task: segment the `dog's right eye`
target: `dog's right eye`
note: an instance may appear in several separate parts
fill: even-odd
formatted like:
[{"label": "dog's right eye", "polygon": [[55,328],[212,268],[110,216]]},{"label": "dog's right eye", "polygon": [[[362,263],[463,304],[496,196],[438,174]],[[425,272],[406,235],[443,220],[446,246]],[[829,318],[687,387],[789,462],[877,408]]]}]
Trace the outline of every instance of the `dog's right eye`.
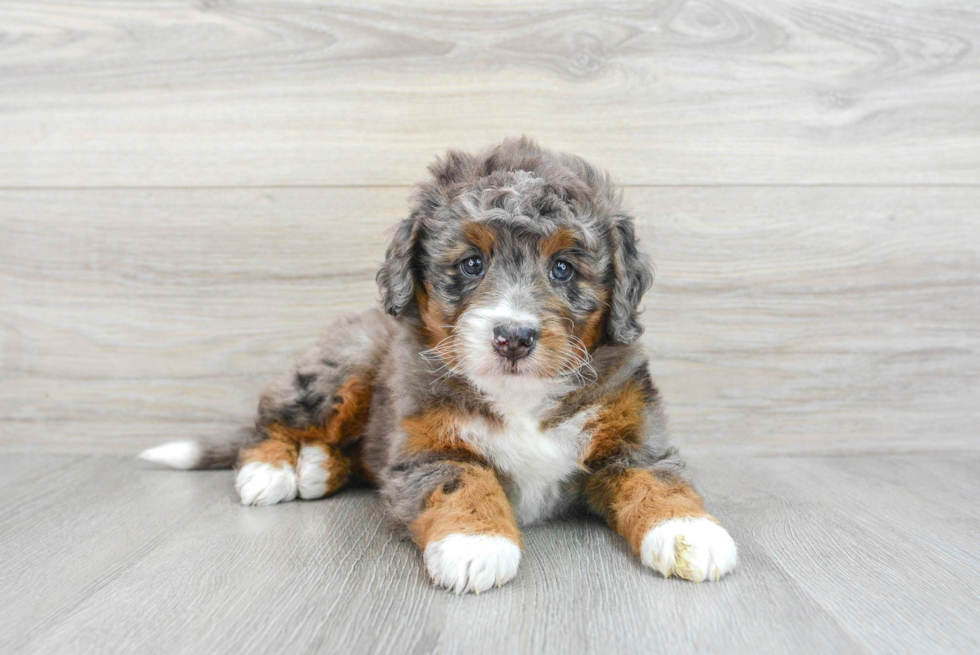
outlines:
[{"label": "dog's right eye", "polygon": [[460,262],[460,269],[463,274],[470,277],[478,277],[484,274],[484,266],[481,257],[470,257]]}]

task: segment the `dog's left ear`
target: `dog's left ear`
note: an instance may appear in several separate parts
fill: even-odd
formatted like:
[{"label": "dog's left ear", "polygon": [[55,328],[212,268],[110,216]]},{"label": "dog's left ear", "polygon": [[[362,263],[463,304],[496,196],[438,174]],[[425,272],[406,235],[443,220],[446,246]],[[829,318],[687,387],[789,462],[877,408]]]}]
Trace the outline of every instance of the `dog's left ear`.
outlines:
[{"label": "dog's left ear", "polygon": [[381,301],[388,314],[398,315],[404,312],[415,300],[415,279],[416,271],[415,252],[421,220],[416,213],[409,218],[402,220],[398,225],[387,249],[385,259],[376,276],[376,281],[381,293]]},{"label": "dog's left ear", "polygon": [[632,343],[643,333],[643,327],[638,318],[638,306],[644,294],[652,284],[654,276],[651,259],[637,249],[633,217],[622,212],[612,217],[611,237],[613,246],[613,267],[614,283],[609,318],[606,329],[607,334],[612,341],[618,343]]}]

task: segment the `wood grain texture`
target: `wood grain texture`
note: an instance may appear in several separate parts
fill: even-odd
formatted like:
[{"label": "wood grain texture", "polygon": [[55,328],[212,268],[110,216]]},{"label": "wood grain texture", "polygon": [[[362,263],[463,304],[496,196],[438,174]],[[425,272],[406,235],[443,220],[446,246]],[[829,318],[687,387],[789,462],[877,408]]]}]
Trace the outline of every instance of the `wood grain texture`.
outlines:
[{"label": "wood grain texture", "polygon": [[526,133],[610,167],[628,184],[976,183],[980,181],[980,9],[973,3],[951,0],[773,2],[769,0],[732,0],[637,2],[343,3],[326,5],[311,1],[170,2],[5,1],[0,8],[4,37],[0,42],[0,187],[139,186],[369,185],[413,183],[433,156],[449,147],[478,148],[507,135]]},{"label": "wood grain texture", "polygon": [[[692,452],[883,452],[980,448],[980,238],[974,224],[980,188],[629,188],[626,201],[638,217],[640,237],[657,262],[658,278],[645,303],[646,345],[673,417],[676,439]],[[229,429],[250,421],[259,391],[337,315],[372,306],[377,296],[373,279],[389,227],[405,213],[407,188],[377,189],[112,190],[0,192],[0,280],[0,447],[10,450],[128,453],[166,439]]]},{"label": "wood grain texture", "polygon": [[[714,502],[726,508],[731,501],[745,511],[732,512],[739,518],[728,519],[752,534],[760,550],[773,554],[790,577],[837,619],[844,631],[857,637],[872,652],[969,652],[980,647],[980,600],[980,556],[975,549],[980,535],[980,518],[972,506],[964,506],[940,490],[938,498],[928,478],[944,477],[948,466],[957,470],[959,457],[978,471],[980,460],[976,455],[962,455],[951,459],[930,457],[780,458],[735,465],[712,457],[695,461],[698,480],[724,482],[725,491],[715,496]],[[924,471],[923,478],[911,477],[884,484],[875,472],[889,472],[895,466]],[[942,603],[928,602],[928,598],[944,598]]]},{"label": "wood grain texture", "polygon": [[[106,459],[82,458],[66,465],[64,458],[47,458],[47,466],[42,468],[38,456],[3,455],[4,466],[29,467],[33,475],[23,476],[16,488],[6,487],[0,501],[0,558],[3,568],[0,601],[5,609],[0,615],[0,652],[22,652],[30,640],[35,639],[87,598],[96,593],[171,534],[193,519],[205,520],[215,503],[230,494],[224,479],[191,476],[181,479],[165,478],[127,462],[123,466]],[[63,644],[59,650],[71,650],[71,644]]]},{"label": "wood grain texture", "polygon": [[[0,641],[7,653],[193,653],[332,652],[365,653],[755,653],[974,652],[980,645],[980,565],[975,548],[980,531],[977,515],[930,481],[950,476],[961,479],[976,497],[979,478],[962,478],[962,471],[980,466],[977,454],[914,457],[696,458],[692,464],[710,508],[729,526],[740,547],[740,568],[722,582],[699,585],[661,578],[636,563],[624,542],[597,521],[554,522],[528,529],[520,575],[509,585],[478,596],[456,596],[428,584],[415,547],[392,539],[373,491],[348,491],[330,499],[264,508],[240,507],[233,498],[230,472],[188,473],[156,470],[128,459],[90,458],[72,468],[59,484],[46,479],[24,483],[23,494],[40,498],[32,505],[0,511],[0,575],[4,596],[18,599],[4,612]],[[22,455],[4,455],[8,463],[22,462]]]}]

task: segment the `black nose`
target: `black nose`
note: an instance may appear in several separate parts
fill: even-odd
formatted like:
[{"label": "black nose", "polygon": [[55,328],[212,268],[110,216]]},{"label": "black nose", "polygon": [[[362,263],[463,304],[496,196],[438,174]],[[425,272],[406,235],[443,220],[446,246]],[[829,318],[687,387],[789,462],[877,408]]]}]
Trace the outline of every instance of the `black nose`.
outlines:
[{"label": "black nose", "polygon": [[539,335],[538,331],[529,327],[503,325],[494,328],[494,349],[501,355],[515,362],[520,359],[529,355],[533,349]]}]

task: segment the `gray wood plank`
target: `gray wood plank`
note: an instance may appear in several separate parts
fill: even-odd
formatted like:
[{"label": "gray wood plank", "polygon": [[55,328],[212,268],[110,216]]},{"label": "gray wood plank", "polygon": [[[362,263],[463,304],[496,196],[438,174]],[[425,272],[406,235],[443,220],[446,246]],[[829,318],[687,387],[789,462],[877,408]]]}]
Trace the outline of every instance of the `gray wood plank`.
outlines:
[{"label": "gray wood plank", "polygon": [[[979,448],[980,340],[980,235],[973,224],[980,188],[703,188],[629,189],[625,200],[639,218],[641,239],[658,264],[658,279],[645,301],[646,345],[672,414],[677,441],[698,452],[884,452]],[[338,314],[372,306],[378,294],[372,278],[385,246],[385,233],[405,211],[408,189],[273,189],[0,191],[0,449],[69,452],[131,453],[165,439],[226,430],[250,419],[260,389]]]},{"label": "gray wood plank", "polygon": [[[90,596],[97,593],[141,557],[154,549],[172,532],[192,519],[204,520],[218,505],[234,503],[230,473],[204,473],[178,477],[118,458],[85,458],[65,466],[62,458],[50,457],[48,470],[41,472],[35,456],[4,454],[2,460],[33,468],[38,474],[22,477],[16,490],[5,486],[5,498],[0,504],[0,596],[0,652],[20,652],[26,645]],[[70,641],[58,647],[62,652],[73,650]]]},{"label": "gray wood plank", "polygon": [[35,482],[43,478],[59,476],[64,468],[72,465],[85,458],[80,455],[56,455],[31,453],[17,454],[1,453],[0,458],[0,507],[10,503],[17,503],[19,498],[26,483]]},{"label": "gray wood plank", "polygon": [[928,501],[948,507],[960,508],[961,517],[975,524],[979,514],[977,510],[977,479],[980,475],[980,454],[963,452],[944,460],[943,467],[923,466],[919,456],[894,456],[878,459],[873,467],[864,466],[861,458],[843,457],[827,461],[840,471],[869,477],[891,485],[913,488],[920,501]]},{"label": "gray wood plank", "polygon": [[[888,457],[812,458],[761,458],[734,462],[711,458],[698,458],[695,467],[710,498],[726,509],[721,515],[750,534],[762,550],[851,635],[874,652],[976,652],[980,645],[980,558],[975,546],[980,542],[980,521],[973,507],[965,508],[954,498],[923,498],[919,490],[929,484],[914,477],[899,484],[882,484],[873,471],[892,468]],[[942,476],[956,455],[917,458],[920,468]],[[974,479],[974,494],[980,484],[980,479]]]},{"label": "gray wood plank", "polygon": [[70,2],[65,0],[3,2],[0,19],[8,36],[0,63],[0,135],[0,186],[158,186],[412,183],[433,155],[449,147],[478,148],[505,135],[526,133],[611,166],[624,182],[636,184],[977,183],[980,179],[980,49],[980,11],[975,4],[948,0],[774,3],[762,0],[638,4],[634,2],[353,3],[243,1],[231,3]]}]

